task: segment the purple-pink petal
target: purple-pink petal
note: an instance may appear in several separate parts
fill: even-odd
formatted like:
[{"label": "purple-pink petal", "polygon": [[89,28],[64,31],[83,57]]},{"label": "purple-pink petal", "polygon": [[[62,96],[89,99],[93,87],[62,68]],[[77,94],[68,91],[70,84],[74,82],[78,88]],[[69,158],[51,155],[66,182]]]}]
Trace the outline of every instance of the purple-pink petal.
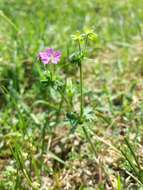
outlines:
[{"label": "purple-pink petal", "polygon": [[44,52],[40,52],[39,55],[39,59],[45,64],[54,63],[52,64],[57,64],[60,60],[61,56],[61,52],[59,51],[55,51],[51,48],[47,48]]},{"label": "purple-pink petal", "polygon": [[41,61],[45,64],[49,64],[50,60],[51,59],[47,58],[45,59],[41,59]]},{"label": "purple-pink petal", "polygon": [[46,52],[48,56],[52,56],[54,52],[55,51],[51,48],[47,48],[45,52]]},{"label": "purple-pink petal", "polygon": [[61,52],[59,51],[55,51],[53,55],[55,56],[53,57],[61,57]]},{"label": "purple-pink petal", "polygon": [[48,64],[50,60],[50,57],[48,57],[46,52],[40,52],[39,54],[39,58],[44,64]]},{"label": "purple-pink petal", "polygon": [[56,50],[53,54],[53,58],[52,62],[55,64],[57,64],[60,60],[61,56],[61,52],[57,51],[56,53]]}]

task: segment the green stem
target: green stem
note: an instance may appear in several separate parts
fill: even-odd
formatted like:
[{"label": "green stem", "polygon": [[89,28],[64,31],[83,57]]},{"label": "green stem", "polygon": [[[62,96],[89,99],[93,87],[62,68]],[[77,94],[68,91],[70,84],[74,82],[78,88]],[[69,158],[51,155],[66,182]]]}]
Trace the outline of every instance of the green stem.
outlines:
[{"label": "green stem", "polygon": [[[82,64],[83,63],[79,62],[80,74],[80,119],[82,119],[83,113],[83,105],[84,107],[83,103],[84,105],[83,98],[83,77]],[[79,48],[80,54],[82,52],[80,44],[80,41],[78,41]]]},{"label": "green stem", "polygon": [[81,53],[81,48],[80,41],[78,41],[79,52],[80,51]]},{"label": "green stem", "polygon": [[19,168],[26,179],[30,187],[32,187],[33,190],[38,190],[38,188],[36,187],[34,187],[31,177],[28,173],[26,166],[25,166],[23,158],[18,146],[16,144],[15,148],[15,152],[13,149],[11,146],[12,145],[8,145],[10,146],[10,149],[17,163],[18,166],[18,170]]},{"label": "green stem", "polygon": [[88,40],[88,36],[87,34],[85,41],[84,52],[86,51]]},{"label": "green stem", "polygon": [[123,150],[120,150],[122,154],[125,158],[133,170],[136,175],[137,177],[138,175],[138,170],[137,169],[131,160]]},{"label": "green stem", "polygon": [[131,153],[134,158],[137,165],[140,170],[141,170],[140,164],[136,155],[131,145],[126,137],[125,136],[125,140],[124,138],[126,144],[130,150]]},{"label": "green stem", "polygon": [[14,30],[18,33],[19,32],[19,28],[16,26],[14,22],[12,22],[12,20],[6,15],[4,13],[1,9],[0,11],[0,17],[2,17]]},{"label": "green stem", "polygon": [[83,126],[82,125],[82,129],[86,137],[86,138],[90,145],[94,154],[95,154],[95,157],[97,155],[96,150],[94,146],[88,133],[85,127]]},{"label": "green stem", "polygon": [[82,69],[82,65],[80,62],[80,118],[82,118],[83,114],[83,108],[84,104],[83,99],[83,74]]},{"label": "green stem", "polygon": [[55,127],[59,121],[60,116],[63,104],[64,100],[64,96],[62,95],[61,94],[61,99],[58,110],[57,110],[55,122]]},{"label": "green stem", "polygon": [[45,142],[46,128],[46,124],[44,124],[42,131],[42,146],[41,157],[43,155],[45,148]]}]

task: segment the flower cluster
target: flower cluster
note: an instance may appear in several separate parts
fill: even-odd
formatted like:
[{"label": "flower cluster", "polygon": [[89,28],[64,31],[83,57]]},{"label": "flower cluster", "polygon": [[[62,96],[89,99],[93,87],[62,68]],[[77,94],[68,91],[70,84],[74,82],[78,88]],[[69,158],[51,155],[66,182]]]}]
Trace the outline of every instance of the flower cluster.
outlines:
[{"label": "flower cluster", "polygon": [[92,30],[94,29],[85,28],[83,33],[81,33],[78,31],[73,35],[71,35],[71,37],[73,41],[77,41],[81,43],[79,44],[84,44],[88,38],[90,41],[94,41],[93,42],[97,40],[97,34]]},{"label": "flower cluster", "polygon": [[41,60],[43,64],[48,64],[52,63],[53,64],[57,64],[60,60],[61,56],[61,52],[59,51],[53,51],[55,50],[51,48],[47,48],[44,52],[40,52],[38,56],[40,60]]}]

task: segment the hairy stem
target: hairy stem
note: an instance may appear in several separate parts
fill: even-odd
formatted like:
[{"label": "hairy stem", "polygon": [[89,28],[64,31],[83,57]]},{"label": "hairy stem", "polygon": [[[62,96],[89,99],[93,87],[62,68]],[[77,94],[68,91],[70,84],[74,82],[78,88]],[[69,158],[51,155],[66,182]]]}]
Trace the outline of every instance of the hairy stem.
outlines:
[{"label": "hairy stem", "polygon": [[82,118],[83,114],[83,108],[84,104],[83,99],[83,74],[82,69],[82,65],[80,62],[80,118]]},{"label": "hairy stem", "polygon": [[95,154],[95,157],[97,155],[96,150],[93,143],[92,142],[87,130],[86,129],[83,125],[82,128],[82,129],[86,137],[86,138],[90,145],[94,154]]}]

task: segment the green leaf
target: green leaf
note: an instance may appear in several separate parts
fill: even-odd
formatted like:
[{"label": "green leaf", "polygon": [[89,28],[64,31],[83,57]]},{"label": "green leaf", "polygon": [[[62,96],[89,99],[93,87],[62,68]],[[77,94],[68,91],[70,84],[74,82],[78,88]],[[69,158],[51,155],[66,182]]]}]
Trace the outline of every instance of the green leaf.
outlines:
[{"label": "green leaf", "polygon": [[121,190],[121,182],[120,175],[118,175],[117,184],[117,190]]},{"label": "green leaf", "polygon": [[53,152],[49,151],[48,150],[48,154],[54,159],[62,164],[65,164],[65,162],[55,154]]}]

